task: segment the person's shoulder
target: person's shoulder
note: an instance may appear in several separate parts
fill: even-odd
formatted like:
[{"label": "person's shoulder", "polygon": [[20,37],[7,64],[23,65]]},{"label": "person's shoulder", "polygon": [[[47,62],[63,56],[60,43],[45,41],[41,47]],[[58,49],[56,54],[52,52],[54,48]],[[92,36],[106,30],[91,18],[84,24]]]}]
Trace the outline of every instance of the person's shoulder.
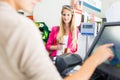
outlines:
[{"label": "person's shoulder", "polygon": [[20,15],[19,14],[19,19],[20,23],[25,24],[23,25],[30,27],[28,26],[33,26],[34,25],[35,27],[35,23],[30,19],[26,16]]},{"label": "person's shoulder", "polygon": [[59,26],[53,26],[52,29],[52,31],[58,31],[59,30]]},{"label": "person's shoulder", "polygon": [[25,16],[21,16],[23,15],[19,16],[20,20],[19,18],[20,22],[19,24],[20,24],[19,28],[20,27],[25,30],[27,30],[27,32],[32,33],[32,34],[37,32],[37,33],[41,32],[39,30],[33,21]]}]

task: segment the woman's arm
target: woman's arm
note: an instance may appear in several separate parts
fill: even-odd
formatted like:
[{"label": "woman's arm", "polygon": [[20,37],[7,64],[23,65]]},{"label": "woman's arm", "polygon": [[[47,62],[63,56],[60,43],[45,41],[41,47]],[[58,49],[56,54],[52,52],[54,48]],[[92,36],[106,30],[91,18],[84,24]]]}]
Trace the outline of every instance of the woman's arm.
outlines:
[{"label": "woman's arm", "polygon": [[48,41],[47,41],[46,45],[46,49],[49,50],[57,50],[61,48],[61,45],[58,45],[57,42],[56,38],[57,38],[58,31],[59,27],[58,26],[54,26],[56,27],[53,27],[49,35]]}]

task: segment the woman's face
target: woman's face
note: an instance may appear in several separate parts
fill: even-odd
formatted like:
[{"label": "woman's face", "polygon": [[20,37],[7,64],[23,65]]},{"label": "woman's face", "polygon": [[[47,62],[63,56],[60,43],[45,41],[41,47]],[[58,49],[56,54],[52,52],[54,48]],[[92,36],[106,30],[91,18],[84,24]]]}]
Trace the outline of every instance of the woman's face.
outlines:
[{"label": "woman's face", "polygon": [[21,9],[28,12],[32,12],[33,10],[33,9],[38,2],[42,0],[14,0],[16,5],[17,10],[18,9]]},{"label": "woman's face", "polygon": [[71,11],[70,11],[66,9],[64,9],[62,13],[62,19],[65,24],[69,24],[72,18],[72,14]]}]

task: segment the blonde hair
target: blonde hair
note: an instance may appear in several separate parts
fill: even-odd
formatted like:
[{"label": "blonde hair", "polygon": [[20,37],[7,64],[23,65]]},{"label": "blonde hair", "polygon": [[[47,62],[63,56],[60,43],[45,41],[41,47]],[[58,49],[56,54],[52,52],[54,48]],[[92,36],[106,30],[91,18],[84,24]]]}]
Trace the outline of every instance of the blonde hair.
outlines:
[{"label": "blonde hair", "polygon": [[[71,6],[67,5],[65,5],[62,7],[61,14],[63,14],[63,10],[65,9],[69,10],[72,14],[72,17],[70,23],[70,30],[72,34],[72,41],[73,45],[77,43],[77,27],[75,25],[75,15],[74,10]],[[61,18],[61,19],[59,31],[57,37],[57,41],[58,43],[62,43],[63,41],[63,37],[65,32],[63,27],[64,25],[64,23],[62,19],[62,15]]]}]

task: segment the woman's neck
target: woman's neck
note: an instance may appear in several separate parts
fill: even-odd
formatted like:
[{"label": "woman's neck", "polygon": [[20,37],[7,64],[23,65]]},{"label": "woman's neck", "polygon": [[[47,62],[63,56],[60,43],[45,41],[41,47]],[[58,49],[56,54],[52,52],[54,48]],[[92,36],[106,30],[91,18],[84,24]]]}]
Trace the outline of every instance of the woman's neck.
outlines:
[{"label": "woman's neck", "polygon": [[63,34],[68,35],[69,34],[70,28],[69,26],[64,26],[64,29],[65,33]]}]

